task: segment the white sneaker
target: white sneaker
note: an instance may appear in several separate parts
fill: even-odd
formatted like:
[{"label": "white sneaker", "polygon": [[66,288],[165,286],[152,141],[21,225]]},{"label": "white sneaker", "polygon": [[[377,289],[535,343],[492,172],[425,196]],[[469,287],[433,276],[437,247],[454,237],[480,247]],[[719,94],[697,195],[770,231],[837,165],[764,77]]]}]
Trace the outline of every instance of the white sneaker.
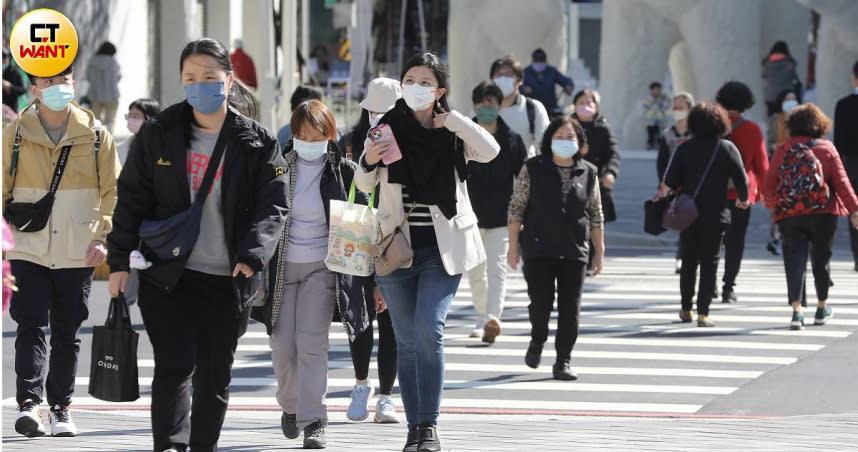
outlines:
[{"label": "white sneaker", "polygon": [[46,431],[42,419],[42,412],[38,404],[32,400],[28,399],[23,402],[19,407],[15,423],[15,429],[18,433],[28,437],[39,437],[45,435]]},{"label": "white sneaker", "polygon": [[363,421],[367,419],[369,415],[368,406],[368,401],[374,394],[374,389],[368,382],[361,384],[359,383],[355,385],[350,396],[351,401],[347,410],[347,419],[354,421]]},{"label": "white sneaker", "polygon": [[392,398],[388,395],[380,395],[376,405],[374,420],[375,423],[399,423],[400,421],[396,413],[396,407]]},{"label": "white sneaker", "polygon": [[77,429],[71,418],[69,410],[67,406],[55,405],[49,409],[49,415],[51,427],[52,436],[59,437],[73,437],[77,435]]}]

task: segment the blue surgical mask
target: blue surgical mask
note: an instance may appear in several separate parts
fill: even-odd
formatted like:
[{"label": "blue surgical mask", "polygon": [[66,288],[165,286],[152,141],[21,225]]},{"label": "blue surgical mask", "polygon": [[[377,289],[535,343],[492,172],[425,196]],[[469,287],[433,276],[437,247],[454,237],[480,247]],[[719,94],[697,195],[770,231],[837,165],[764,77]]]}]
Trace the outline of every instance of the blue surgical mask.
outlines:
[{"label": "blue surgical mask", "polygon": [[44,105],[49,109],[53,111],[59,112],[64,110],[74,98],[74,89],[73,85],[67,84],[58,84],[41,90],[42,95],[41,98]]},{"label": "blue surgical mask", "polygon": [[578,152],[579,148],[577,140],[562,140],[556,139],[552,140],[551,147],[552,151],[557,157],[562,158],[570,158],[574,156]]},{"label": "blue surgical mask", "polygon": [[301,159],[308,161],[315,161],[322,157],[327,151],[328,145],[328,141],[310,142],[304,141],[293,137],[293,148]]},{"label": "blue surgical mask", "polygon": [[782,102],[782,112],[787,113],[800,104],[795,100],[786,100]]},{"label": "blue surgical mask", "polygon": [[225,82],[221,81],[215,82],[202,82],[187,84],[184,85],[184,89],[188,103],[197,111],[204,114],[211,114],[221,108],[226,99]]}]

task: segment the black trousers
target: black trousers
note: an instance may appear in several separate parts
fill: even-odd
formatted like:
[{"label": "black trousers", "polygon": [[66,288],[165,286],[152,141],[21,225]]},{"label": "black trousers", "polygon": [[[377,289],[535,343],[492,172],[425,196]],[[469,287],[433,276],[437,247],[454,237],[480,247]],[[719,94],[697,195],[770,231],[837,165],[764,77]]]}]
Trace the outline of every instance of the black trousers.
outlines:
[{"label": "black trousers", "polygon": [[555,348],[557,355],[557,361],[569,361],[578,335],[581,300],[587,264],[580,261],[536,258],[527,260],[524,270],[530,300],[529,315],[531,326],[531,340],[541,344],[546,343],[549,332],[549,322],[554,303],[556,289],[557,297],[558,324],[555,339]]},{"label": "black trousers", "polygon": [[[195,451],[215,451],[227,408],[232,365],[238,337],[246,319],[240,312],[234,297],[230,278],[186,270],[174,291],[168,295],[141,278],[138,301],[146,330],[153,348],[155,363],[152,391],[151,416],[155,451],[162,451],[174,445],[182,451],[189,446]],[[191,386],[193,386],[193,403],[191,403]]]},{"label": "black trousers", "polygon": [[649,148],[654,148],[657,146],[659,137],[661,131],[660,127],[656,125],[657,126],[647,126],[647,130],[648,138],[647,144]]},{"label": "black trousers", "polygon": [[[848,176],[854,190],[858,193],[858,157],[851,157],[843,160],[846,168]],[[847,221],[849,232],[851,245],[851,249],[855,263],[858,263],[858,229],[852,227],[851,222]]]},{"label": "black trousers", "polygon": [[810,254],[813,275],[818,300],[827,301],[830,284],[830,261],[838,219],[835,215],[804,215],[804,216],[783,219],[778,224],[783,237],[783,258],[787,282],[789,301],[801,301],[805,290],[807,259]]},{"label": "black trousers", "polygon": [[[377,315],[379,335],[377,359],[378,363],[379,393],[385,395],[391,395],[397,372],[396,341],[389,312],[385,311]],[[374,340],[374,330],[372,320],[369,327],[355,338],[350,344],[351,355],[355,373],[355,378],[359,380],[367,380],[369,373],[369,368]],[[371,316],[375,311],[375,306],[368,310]]]},{"label": "black trousers", "polygon": [[[81,340],[78,334],[82,322],[88,318],[88,303],[93,277],[93,268],[52,269],[23,260],[11,260],[11,271],[17,280],[18,292],[11,298],[10,315],[17,323],[15,346],[16,399],[19,404],[28,399],[41,403],[43,399],[43,386],[47,393],[47,400],[50,405],[69,405],[73,394]],[[50,353],[48,353],[45,332],[50,325]]]},{"label": "black trousers", "polygon": [[726,225],[719,223],[697,221],[680,234],[682,253],[682,267],[680,275],[680,286],[682,310],[691,310],[693,306],[698,265],[700,268],[700,278],[697,305],[699,315],[709,315],[709,310],[716,282],[718,265],[721,245]]},{"label": "black trousers", "polygon": [[745,209],[739,209],[732,202],[730,206],[731,216],[731,222],[727,227],[724,239],[725,249],[725,266],[723,280],[725,290],[734,288],[737,276],[739,272],[744,252],[746,235],[750,220],[751,208]]}]

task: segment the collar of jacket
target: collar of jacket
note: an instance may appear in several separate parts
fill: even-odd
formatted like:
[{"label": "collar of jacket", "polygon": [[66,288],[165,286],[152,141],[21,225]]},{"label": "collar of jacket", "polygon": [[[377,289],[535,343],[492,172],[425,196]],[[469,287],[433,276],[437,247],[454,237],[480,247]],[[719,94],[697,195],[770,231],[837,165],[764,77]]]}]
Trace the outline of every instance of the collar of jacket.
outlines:
[{"label": "collar of jacket", "polygon": [[[593,126],[600,127],[604,126],[607,122],[604,116],[597,112],[592,121]],[[574,113],[570,116],[577,121],[583,126],[583,124],[576,113]]]},{"label": "collar of jacket", "polygon": [[61,147],[67,144],[93,143],[95,138],[93,131],[98,122],[91,112],[73,102],[70,105],[71,110],[65,135],[59,143],[55,144],[49,138],[38,116],[38,109],[41,105],[41,101],[37,99],[21,112],[18,121],[21,136],[23,140],[44,146],[51,149]]},{"label": "collar of jacket", "polygon": [[[186,100],[169,107],[156,116],[152,122],[155,125],[160,127],[166,132],[180,133],[183,137],[185,133],[190,133],[190,127],[193,123],[193,109]],[[243,142],[252,148],[260,148],[264,146],[253,127],[254,121],[242,115],[230,105],[222,127],[229,127],[231,137]]]}]

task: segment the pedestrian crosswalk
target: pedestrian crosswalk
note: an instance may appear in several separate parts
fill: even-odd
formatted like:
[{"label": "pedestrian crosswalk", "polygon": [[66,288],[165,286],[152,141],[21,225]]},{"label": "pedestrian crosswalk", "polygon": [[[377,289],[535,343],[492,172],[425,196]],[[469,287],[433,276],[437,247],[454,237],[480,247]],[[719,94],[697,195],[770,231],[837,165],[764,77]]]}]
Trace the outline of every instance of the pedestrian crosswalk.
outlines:
[{"label": "pedestrian crosswalk", "polygon": [[[825,326],[790,332],[782,264],[775,260],[745,260],[737,289],[740,302],[732,306],[713,302],[711,317],[718,325],[712,329],[679,322],[678,276],[673,274],[674,258],[665,255],[652,257],[619,257],[607,259],[604,274],[587,281],[583,301],[580,334],[573,355],[573,369],[581,376],[577,382],[562,382],[551,379],[554,350],[552,339],[546,344],[540,369],[526,368],[523,359],[529,340],[526,285],[520,272],[510,272],[503,331],[494,345],[488,347],[478,339],[468,337],[476,320],[466,276],[450,311],[445,335],[446,375],[442,409],[449,412],[563,414],[585,413],[687,415],[700,411],[709,402],[738,390],[745,384],[781,366],[787,366],[833,342],[851,335],[858,325],[858,279],[846,262],[833,262],[833,286],[829,302],[836,316]],[[232,409],[279,410],[273,395],[277,385],[271,365],[268,338],[260,324],[253,324],[239,343],[234,366],[230,405]],[[346,335],[338,324],[332,324],[331,335],[328,405],[333,410],[345,410],[354,378]],[[149,405],[149,392],[154,364],[151,353],[139,355],[141,400],[114,406],[140,408]],[[79,369],[77,407],[113,405],[83,395],[88,381],[85,369]],[[375,381],[377,365],[373,361],[369,376]],[[814,300],[811,286],[808,299]]]}]

